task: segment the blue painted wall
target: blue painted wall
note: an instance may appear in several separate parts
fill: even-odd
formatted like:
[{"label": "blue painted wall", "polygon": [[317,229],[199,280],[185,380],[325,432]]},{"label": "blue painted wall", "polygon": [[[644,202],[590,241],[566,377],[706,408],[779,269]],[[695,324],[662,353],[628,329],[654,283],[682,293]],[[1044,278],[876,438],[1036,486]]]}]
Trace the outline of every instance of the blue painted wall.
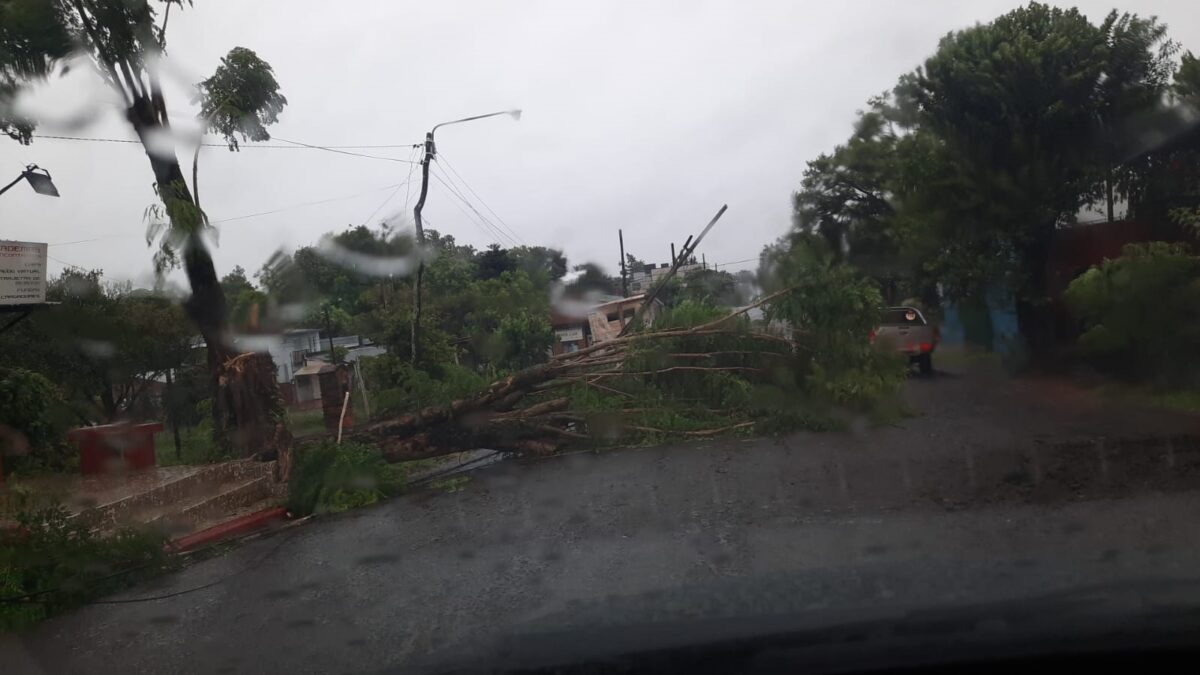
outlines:
[{"label": "blue painted wall", "polygon": [[1003,354],[1008,354],[1017,342],[1018,333],[1015,300],[1007,290],[993,286],[986,295],[986,306],[960,307],[959,302],[943,301],[943,323],[941,327],[942,343],[950,345],[961,345],[969,343]]}]

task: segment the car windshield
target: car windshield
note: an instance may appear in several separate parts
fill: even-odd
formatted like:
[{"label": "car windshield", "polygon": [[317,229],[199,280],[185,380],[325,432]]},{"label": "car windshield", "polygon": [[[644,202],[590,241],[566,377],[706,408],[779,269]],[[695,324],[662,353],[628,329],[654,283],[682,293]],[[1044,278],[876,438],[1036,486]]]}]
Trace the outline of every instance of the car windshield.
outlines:
[{"label": "car windshield", "polygon": [[892,308],[885,310],[882,314],[881,325],[924,325],[925,323],[921,316],[916,310],[909,308]]},{"label": "car windshield", "polygon": [[1043,658],[1200,647],[1193,591],[1200,566],[1200,2],[1179,0],[640,1],[0,0],[0,673],[220,673],[648,671],[879,671]]}]

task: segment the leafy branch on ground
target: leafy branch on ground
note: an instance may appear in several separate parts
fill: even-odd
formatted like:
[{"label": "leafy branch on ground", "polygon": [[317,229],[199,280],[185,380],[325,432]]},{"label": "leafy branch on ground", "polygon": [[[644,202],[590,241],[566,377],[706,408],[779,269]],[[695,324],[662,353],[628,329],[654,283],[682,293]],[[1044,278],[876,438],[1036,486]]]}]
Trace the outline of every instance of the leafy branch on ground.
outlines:
[{"label": "leafy branch on ground", "polygon": [[155,576],[172,567],[173,563],[165,548],[166,540],[163,535],[144,530],[120,529],[108,535],[102,535],[72,517],[60,504],[17,511],[14,527],[0,531],[0,631],[21,630],[58,613]]}]

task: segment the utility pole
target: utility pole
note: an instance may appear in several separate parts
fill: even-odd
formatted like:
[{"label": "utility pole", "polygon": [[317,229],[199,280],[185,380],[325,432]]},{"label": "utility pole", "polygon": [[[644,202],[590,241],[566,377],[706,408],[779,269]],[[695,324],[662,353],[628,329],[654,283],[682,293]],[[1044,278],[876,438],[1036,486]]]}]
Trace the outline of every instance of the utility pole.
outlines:
[{"label": "utility pole", "polygon": [[419,197],[414,210],[414,221],[417,238],[416,253],[418,265],[414,279],[414,287],[413,310],[411,328],[411,364],[416,365],[419,354],[419,328],[421,309],[421,289],[424,267],[424,253],[423,249],[425,240],[423,227],[422,212],[427,196],[430,165],[435,153],[434,138],[434,133],[431,129],[426,136],[424,156],[421,163],[422,169],[422,182]]},{"label": "utility pole", "polygon": [[441,123],[434,126],[426,135],[424,156],[421,162],[422,168],[422,183],[418,201],[414,210],[414,221],[417,238],[417,250],[418,264],[413,285],[414,293],[413,310],[411,326],[411,362],[415,365],[419,356],[419,331],[421,308],[421,290],[424,267],[423,256],[423,247],[425,240],[423,228],[422,212],[427,196],[430,164],[436,154],[434,135],[437,129],[442,126],[483,119],[501,115],[511,115],[515,121],[520,119],[521,109],[484,114]]},{"label": "utility pole", "polygon": [[324,317],[328,338],[330,353],[330,363],[335,365],[337,361],[334,349],[333,335],[328,306],[324,307]]},{"label": "utility pole", "polygon": [[620,266],[622,285],[622,293],[623,297],[629,297],[627,275],[626,256],[623,241],[623,231],[618,229],[620,249]]},{"label": "utility pole", "polygon": [[676,257],[676,251],[674,242],[671,242],[670,247],[671,245],[671,263],[674,264]]}]

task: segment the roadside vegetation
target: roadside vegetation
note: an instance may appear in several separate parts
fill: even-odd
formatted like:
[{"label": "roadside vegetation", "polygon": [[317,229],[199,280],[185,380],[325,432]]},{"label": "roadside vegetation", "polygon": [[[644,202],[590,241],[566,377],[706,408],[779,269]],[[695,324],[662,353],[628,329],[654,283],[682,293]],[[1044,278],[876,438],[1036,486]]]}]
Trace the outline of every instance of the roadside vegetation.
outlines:
[{"label": "roadside vegetation", "polygon": [[165,550],[165,537],[145,530],[123,529],[102,536],[69,515],[60,505],[30,504],[15,512],[15,522],[0,530],[0,633],[25,629],[49,617],[160,574],[173,566],[173,560]]}]

